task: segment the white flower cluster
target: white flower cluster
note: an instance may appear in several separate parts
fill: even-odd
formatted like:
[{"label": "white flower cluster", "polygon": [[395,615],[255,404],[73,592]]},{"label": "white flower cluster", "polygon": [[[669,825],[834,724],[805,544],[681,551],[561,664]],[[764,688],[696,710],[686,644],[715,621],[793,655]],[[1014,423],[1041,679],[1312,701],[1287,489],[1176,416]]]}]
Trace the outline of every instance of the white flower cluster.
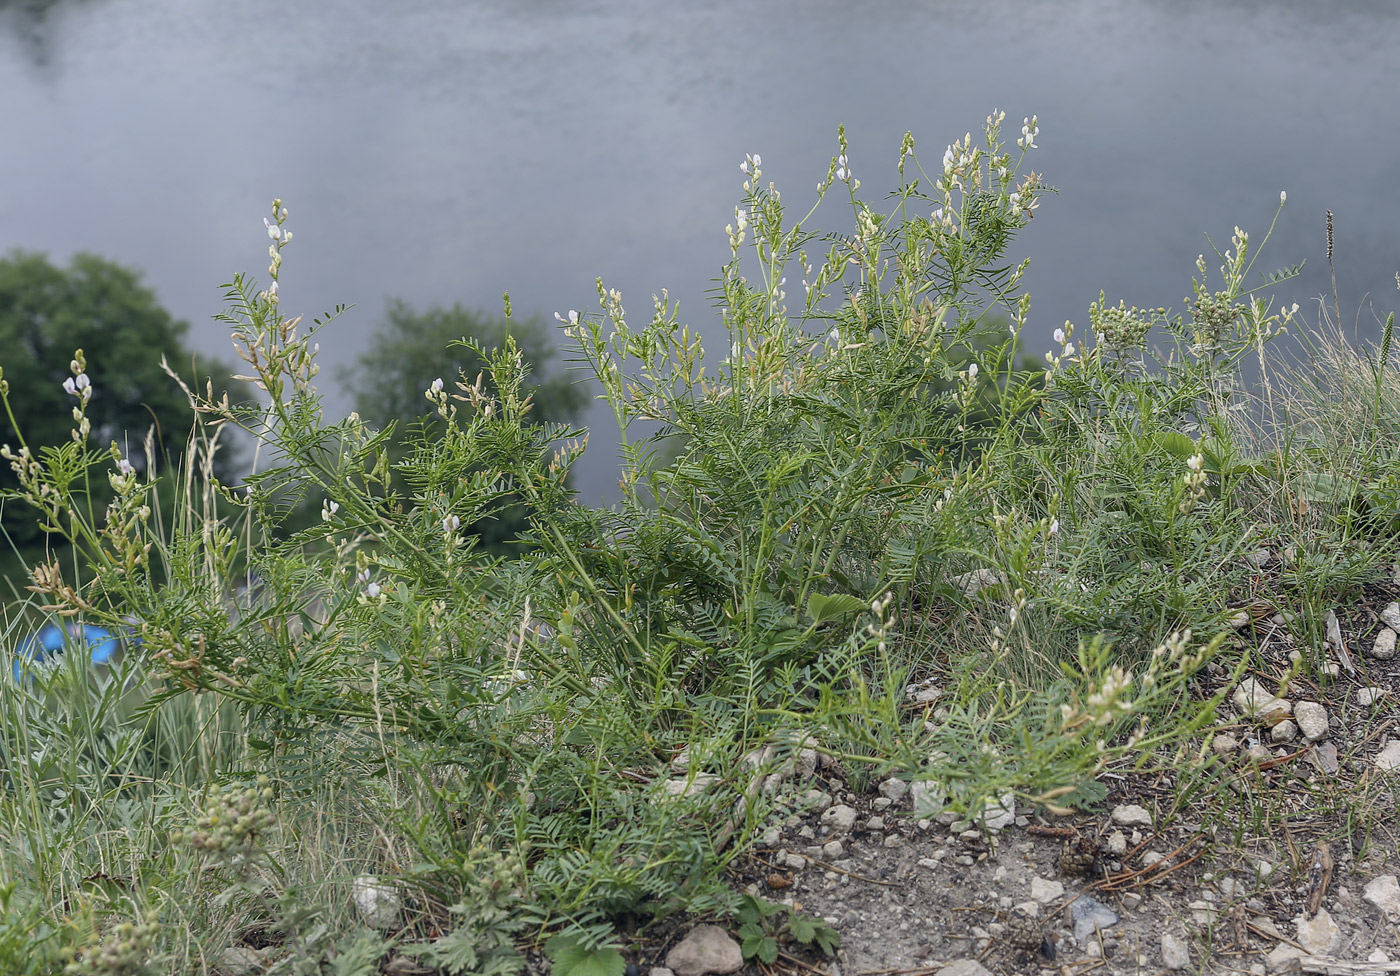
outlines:
[{"label": "white flower cluster", "polygon": [[86,369],[85,357],[82,349],[77,349],[74,358],[70,363],[70,370],[74,375],[66,379],[62,385],[65,392],[79,401],[73,408],[72,415],[77,426],[72,432],[72,436],[75,441],[85,440],[91,429],[90,421],[86,416],[86,407],[93,395],[94,390]]},{"label": "white flower cluster", "polygon": [[1182,478],[1186,491],[1177,509],[1182,514],[1188,514],[1205,494],[1205,483],[1208,477],[1204,471],[1204,460],[1202,455],[1196,454],[1189,457],[1186,463],[1188,470]]},{"label": "white flower cluster", "polygon": [[742,207],[735,207],[735,223],[726,225],[725,229],[733,255],[737,257],[738,250],[745,240],[748,223],[748,211]]},{"label": "white flower cluster", "polygon": [[1055,371],[1059,370],[1064,360],[1068,359],[1072,360],[1078,350],[1075,344],[1071,339],[1074,331],[1074,324],[1067,320],[1062,328],[1056,328],[1052,336],[1054,342],[1058,344],[1059,348],[1058,352],[1052,349],[1046,352],[1045,357],[1047,364],[1046,377],[1048,382]]}]

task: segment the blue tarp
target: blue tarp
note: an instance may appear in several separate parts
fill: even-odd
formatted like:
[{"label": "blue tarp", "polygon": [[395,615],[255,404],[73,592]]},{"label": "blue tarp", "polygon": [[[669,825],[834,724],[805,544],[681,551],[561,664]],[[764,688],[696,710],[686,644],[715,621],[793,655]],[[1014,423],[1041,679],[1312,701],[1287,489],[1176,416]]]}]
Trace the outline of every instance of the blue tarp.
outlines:
[{"label": "blue tarp", "polygon": [[93,664],[109,665],[114,654],[121,646],[120,639],[104,628],[71,622],[61,625],[50,622],[17,646],[14,667],[15,681],[21,680],[23,672],[28,667],[55,660],[69,647],[87,646]]}]

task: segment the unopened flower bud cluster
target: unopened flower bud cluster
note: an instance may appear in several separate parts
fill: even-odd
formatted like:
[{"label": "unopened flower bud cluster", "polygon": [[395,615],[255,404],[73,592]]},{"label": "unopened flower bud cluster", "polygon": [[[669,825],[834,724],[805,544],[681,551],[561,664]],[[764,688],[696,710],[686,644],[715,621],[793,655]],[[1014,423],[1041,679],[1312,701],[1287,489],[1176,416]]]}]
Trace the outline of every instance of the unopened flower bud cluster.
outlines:
[{"label": "unopened flower bud cluster", "polygon": [[173,839],[177,842],[187,841],[197,851],[232,860],[247,857],[259,849],[259,835],[276,824],[276,817],[268,805],[274,793],[266,776],[258,777],[258,785],[240,790],[226,789],[210,799],[189,833],[178,832]]},{"label": "unopened flower bud cluster", "polygon": [[151,953],[161,929],[157,915],[154,911],[147,914],[143,921],[138,923],[124,922],[116,925],[98,945],[85,949],[64,967],[64,976],[136,976],[150,971]]},{"label": "unopened flower bud cluster", "polygon": [[1132,352],[1143,347],[1151,328],[1151,322],[1147,317],[1147,312],[1136,307],[1129,308],[1121,299],[1116,307],[1106,305],[1104,293],[1100,292],[1100,299],[1089,306],[1090,325],[1098,343],[1116,353]]}]

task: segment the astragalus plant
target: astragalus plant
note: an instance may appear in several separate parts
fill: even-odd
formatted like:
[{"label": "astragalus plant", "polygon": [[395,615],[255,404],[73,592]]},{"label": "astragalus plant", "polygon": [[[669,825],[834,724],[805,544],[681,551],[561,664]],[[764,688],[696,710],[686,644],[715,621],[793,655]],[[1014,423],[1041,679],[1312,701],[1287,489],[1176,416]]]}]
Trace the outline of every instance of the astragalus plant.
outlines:
[{"label": "astragalus plant", "polygon": [[[281,312],[286,210],[274,202],[267,286],[235,277],[225,319],[262,401],[240,404],[189,391],[207,428],[237,425],[270,463],[237,486],[216,485],[226,506],[157,531],[142,482],[116,449],[89,448],[80,423],[71,446],[49,453],[6,448],[29,503],[86,558],[93,581],[72,585],[51,566],[35,566],[35,586],[54,611],[133,625],[159,710],[197,693],[236,705],[246,725],[244,770],[267,776],[284,812],[263,840],[270,886],[296,858],[295,800],[335,794],[364,817],[366,844],[404,900],[388,940],[456,972],[517,969],[509,942],[548,942],[558,965],[621,970],[614,925],[680,910],[734,912],[723,869],[774,807],[796,802],[803,755],[825,754],[856,782],[890,774],[934,783],[925,796],[975,817],[1010,804],[1064,811],[1097,798],[1094,776],[1112,762],[1149,762],[1164,746],[1189,744],[1211,717],[1212,700],[1192,701],[1186,683],[1220,647],[1232,553],[1244,546],[1230,419],[1234,368],[1278,323],[1242,293],[1246,238],[1236,240],[1220,291],[1204,290],[1181,320],[1095,303],[1092,346],[1066,326],[1046,361],[1028,361],[1019,339],[1032,311],[1011,249],[1050,187],[1025,165],[1040,132],[1034,117],[1004,146],[1000,111],[987,118],[984,145],[957,139],[926,172],[906,136],[887,205],[867,202],[844,134],[809,211],[794,223],[756,153],[742,162],[743,196],[725,230],[732,254],[719,277],[723,346],[714,357],[663,292],[636,326],[619,293],[599,281],[597,312],[560,314],[564,335],[614,413],[622,441],[621,500],[607,508],[579,504],[567,475],[586,444],[586,431],[534,424],[514,344],[482,352],[482,375],[439,378],[423,393],[444,423],[390,466],[392,431],[325,417],[316,385],[318,331]],[[531,512],[527,555],[509,562],[485,553],[461,529],[523,500]],[[117,496],[107,513],[89,513],[71,488],[87,470],[110,480]],[[850,207],[849,231],[821,234],[810,224],[821,203]],[[1155,368],[1142,357],[1152,325],[1183,349]],[[323,515],[312,529],[284,532],[287,516],[308,501]],[[938,691],[919,702],[905,692],[913,680]]]}]

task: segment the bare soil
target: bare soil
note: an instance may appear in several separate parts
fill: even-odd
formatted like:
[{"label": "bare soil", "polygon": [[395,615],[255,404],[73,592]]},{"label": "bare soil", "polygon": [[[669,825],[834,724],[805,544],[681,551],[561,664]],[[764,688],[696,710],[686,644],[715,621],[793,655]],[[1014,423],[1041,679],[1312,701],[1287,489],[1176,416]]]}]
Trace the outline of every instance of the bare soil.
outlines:
[{"label": "bare soil", "polygon": [[[766,835],[739,860],[734,883],[745,891],[790,904],[839,928],[843,946],[834,960],[789,948],[773,967],[746,966],[746,972],[801,972],[851,976],[932,974],[956,960],[975,960],[993,973],[1157,973],[1173,967],[1207,973],[1283,971],[1322,955],[1385,972],[1384,961],[1400,959],[1400,925],[1364,898],[1365,886],[1379,876],[1400,874],[1397,810],[1400,773],[1380,770],[1374,759],[1392,736],[1400,740],[1400,661],[1369,658],[1383,605],[1400,595],[1400,585],[1369,588],[1361,602],[1338,612],[1347,653],[1326,652],[1338,674],[1318,680],[1285,676],[1297,669],[1289,653],[1302,650],[1285,623],[1257,620],[1239,632],[1254,652],[1253,677],[1292,700],[1317,702],[1328,710],[1329,732],[1320,740],[1273,742],[1267,725],[1232,712],[1227,697],[1218,734],[1238,740],[1234,748],[1215,749],[1211,785],[1188,796],[1184,777],[1111,774],[1103,780],[1111,793],[1099,812],[1064,819],[1028,811],[996,834],[944,816],[915,820],[906,795],[893,802],[878,792],[854,793],[840,768],[827,767],[807,786],[857,810],[854,828],[846,833],[820,818],[827,804],[781,812]],[[666,952],[694,923],[678,919],[643,938],[633,959],[641,973],[664,963]],[[1090,898],[1118,918],[1076,938],[1071,921]],[[1065,870],[1060,855],[1081,836],[1095,857],[1087,875]],[[1030,914],[1044,942],[1037,948],[1017,947],[1007,925]],[[1135,826],[1114,823],[1113,810],[1126,803],[1145,807],[1151,822]],[[1212,694],[1231,681],[1223,667],[1204,671],[1199,691]],[[1358,703],[1357,692],[1370,687],[1385,693],[1370,705]],[[1026,944],[1026,923],[1019,920],[1020,942]]]}]

